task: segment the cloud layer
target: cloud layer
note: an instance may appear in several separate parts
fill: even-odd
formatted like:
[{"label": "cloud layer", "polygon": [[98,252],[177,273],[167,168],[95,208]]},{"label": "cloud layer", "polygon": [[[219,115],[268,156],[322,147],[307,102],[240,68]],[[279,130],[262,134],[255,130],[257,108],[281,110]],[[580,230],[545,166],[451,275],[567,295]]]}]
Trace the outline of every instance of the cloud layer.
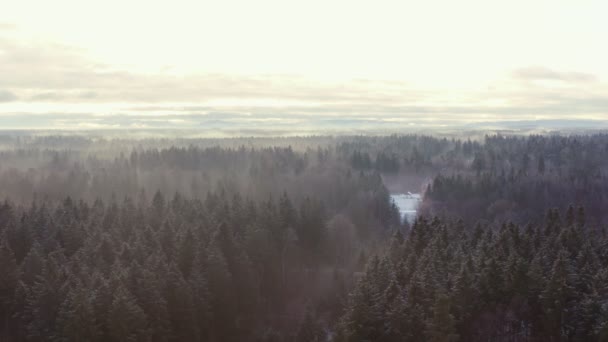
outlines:
[{"label": "cloud layer", "polygon": [[536,66],[528,66],[514,70],[503,78],[471,89],[431,87],[423,86],[407,81],[358,79],[334,80],[315,79],[297,75],[179,74],[161,71],[153,73],[136,72],[90,60],[84,51],[67,46],[40,41],[16,39],[9,34],[15,30],[9,25],[0,25],[0,125],[5,128],[198,128],[232,127],[242,129],[254,127],[284,129],[300,125],[308,130],[347,127],[392,127],[418,125],[444,126],[448,124],[508,120],[563,119],[608,119],[608,86],[594,74]]},{"label": "cloud layer", "polygon": [[8,102],[17,100],[17,98],[12,92],[4,90],[0,90],[0,103],[3,102]]},{"label": "cloud layer", "polygon": [[544,67],[529,67],[516,70],[513,73],[516,78],[529,81],[545,80],[554,81],[560,81],[570,83],[585,83],[598,81],[597,80],[596,76],[591,74],[578,72],[560,72]]}]

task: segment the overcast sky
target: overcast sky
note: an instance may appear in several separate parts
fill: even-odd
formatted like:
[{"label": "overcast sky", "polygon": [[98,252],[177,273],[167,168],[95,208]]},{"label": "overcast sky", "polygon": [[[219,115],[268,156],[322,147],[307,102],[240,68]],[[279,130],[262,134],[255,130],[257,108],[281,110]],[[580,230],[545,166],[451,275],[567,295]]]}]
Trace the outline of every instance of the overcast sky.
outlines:
[{"label": "overcast sky", "polygon": [[295,125],[308,117],[331,119],[343,118],[413,124],[421,122],[472,122],[506,120],[563,119],[608,119],[608,22],[606,1],[518,1],[459,0],[441,1],[272,0],[172,1],[107,0],[101,1],[64,0],[44,1],[21,0],[4,3],[0,12],[0,128],[77,128],[192,127],[204,122],[247,118],[251,124],[281,122]]}]

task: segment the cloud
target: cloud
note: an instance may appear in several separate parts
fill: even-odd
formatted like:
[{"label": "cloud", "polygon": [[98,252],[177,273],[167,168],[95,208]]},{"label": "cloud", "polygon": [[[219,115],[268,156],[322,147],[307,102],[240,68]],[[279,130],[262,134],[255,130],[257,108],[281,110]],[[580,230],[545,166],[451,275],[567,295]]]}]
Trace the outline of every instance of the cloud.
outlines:
[{"label": "cloud", "polygon": [[514,71],[513,75],[518,79],[530,81],[542,80],[557,81],[576,83],[580,83],[593,82],[597,81],[596,76],[591,74],[579,72],[560,72],[544,67],[533,67],[521,68]]},{"label": "cloud", "polygon": [[87,91],[80,93],[79,96],[82,99],[91,99],[96,98],[99,94],[93,91]]},{"label": "cloud", "polygon": [[434,129],[457,131],[464,129],[484,128],[493,129],[526,129],[539,128],[564,129],[570,128],[583,129],[607,129],[608,125],[605,120],[575,119],[553,119],[539,118],[532,120],[514,117],[509,120],[500,119],[496,120],[492,117],[469,122],[458,119],[447,119],[437,120],[434,116],[418,115],[391,117],[383,117],[340,115],[311,116],[307,115],[285,116],[247,116],[230,113],[216,113],[219,115],[162,115],[153,117],[118,114],[110,114],[102,116],[85,113],[65,114],[51,112],[42,114],[17,113],[0,115],[0,128],[23,130],[33,129],[86,130],[126,130],[141,129],[156,133],[173,130],[183,137],[190,134],[205,136],[288,135],[336,134],[394,133],[417,132],[427,132]]},{"label": "cloud", "polygon": [[[544,116],[574,118],[582,115],[597,118],[608,118],[608,87],[591,74],[555,70],[544,67],[530,67],[513,70],[508,81],[491,83],[485,90],[431,89],[401,81],[358,79],[343,81],[314,80],[294,75],[171,74],[163,71],[145,74],[116,68],[89,59],[84,51],[67,46],[29,40],[12,39],[0,31],[0,90],[0,101],[23,104],[23,110],[18,112],[13,109],[0,111],[0,126],[12,127],[39,126],[73,127],[79,122],[90,123],[89,127],[149,127],[158,128],[255,127],[267,124],[276,128],[292,128],[296,124],[308,127],[319,125],[330,127],[361,125],[386,127],[399,121],[406,125],[416,122],[440,122],[447,124],[459,121],[518,120]],[[72,109],[68,116],[65,108],[75,108],[81,104],[89,105],[91,111]],[[48,104],[42,115],[32,114],[29,105],[38,113]]]},{"label": "cloud", "polygon": [[0,22],[0,31],[5,31],[12,30],[16,29],[16,25],[10,23],[4,22]]},{"label": "cloud", "polygon": [[41,92],[43,93],[38,93],[30,97],[29,96],[29,101],[58,101],[64,99],[65,97],[61,95],[54,92]]},{"label": "cloud", "polygon": [[0,34],[0,88],[10,88],[23,100],[68,103],[92,101],[101,103],[124,102],[134,103],[203,102],[219,99],[245,99],[262,101],[277,100],[285,102],[334,103],[389,103],[394,101],[413,100],[418,96],[415,89],[402,82],[392,82],[358,79],[344,82],[336,81],[314,81],[301,76],[289,75],[276,75],[185,74],[181,75],[163,72],[143,74],[117,68],[88,59],[85,51],[59,44],[16,38]]},{"label": "cloud", "polygon": [[0,103],[5,102],[9,102],[17,100],[17,98],[12,92],[5,90],[0,90]]},{"label": "cloud", "polygon": [[36,92],[32,95],[28,97],[28,101],[35,102],[67,102],[80,101],[85,100],[85,101],[97,98],[98,93],[91,91],[63,91],[50,91]]},{"label": "cloud", "polygon": [[60,45],[40,43],[26,43],[0,38],[0,76],[0,86],[13,89],[25,98],[35,101],[51,101],[68,103],[77,101],[150,103],[173,102],[197,102],[228,98],[251,99],[280,99],[286,101],[346,102],[350,103],[375,101],[390,102],[397,94],[400,99],[415,96],[413,89],[409,89],[405,84],[394,84],[361,80],[350,82],[313,82],[303,77],[288,75],[257,75],[253,76],[218,74],[200,74],[174,75],[162,73],[152,74],[141,74],[123,70],[117,70],[105,65],[88,60],[81,51]]}]

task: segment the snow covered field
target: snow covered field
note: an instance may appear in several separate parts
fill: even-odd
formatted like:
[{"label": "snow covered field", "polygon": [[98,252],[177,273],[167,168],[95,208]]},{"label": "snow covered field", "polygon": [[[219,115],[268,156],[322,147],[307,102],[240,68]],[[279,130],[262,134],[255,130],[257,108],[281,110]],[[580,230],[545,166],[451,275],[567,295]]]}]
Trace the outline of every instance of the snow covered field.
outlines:
[{"label": "snow covered field", "polygon": [[395,204],[398,208],[401,215],[402,220],[406,220],[410,225],[415,220],[416,214],[421,201],[421,195],[417,193],[408,192],[408,193],[391,194],[391,198]]}]

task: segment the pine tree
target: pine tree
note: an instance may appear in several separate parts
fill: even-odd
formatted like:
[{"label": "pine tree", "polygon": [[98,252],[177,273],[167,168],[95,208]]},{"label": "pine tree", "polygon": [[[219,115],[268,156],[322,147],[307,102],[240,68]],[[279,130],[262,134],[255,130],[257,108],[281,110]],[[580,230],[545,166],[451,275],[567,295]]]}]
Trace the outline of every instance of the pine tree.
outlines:
[{"label": "pine tree", "polygon": [[98,253],[100,260],[104,262],[107,269],[113,264],[116,256],[113,244],[110,237],[108,235],[104,235],[98,247]]},{"label": "pine tree", "polygon": [[598,329],[602,308],[601,299],[596,292],[588,294],[578,294],[582,297],[579,303],[577,302],[571,315],[573,326],[571,327],[574,333],[572,335],[572,340],[577,341],[590,341],[595,340],[595,334]]},{"label": "pine tree", "polygon": [[[17,263],[20,263],[26,255],[34,242],[34,236],[29,222],[22,222],[16,223],[14,217],[9,217],[6,222],[5,239],[7,240],[8,244],[15,256]],[[9,215],[13,215],[12,210]]]},{"label": "pine tree", "polygon": [[211,305],[213,316],[213,332],[217,339],[221,337],[228,341],[232,341],[236,332],[235,319],[237,312],[237,304],[235,296],[235,287],[232,275],[229,270],[223,255],[215,242],[212,243],[207,252],[207,271],[209,279],[209,286],[211,301]]},{"label": "pine tree", "polygon": [[541,295],[543,307],[544,319],[544,326],[546,337],[562,338],[565,334],[565,313],[568,306],[571,294],[571,286],[569,282],[569,270],[568,261],[563,250],[554,262],[550,278],[546,286]]},{"label": "pine tree", "polygon": [[80,285],[71,290],[68,294],[66,299],[60,308],[57,319],[58,329],[58,333],[61,341],[101,341],[101,330],[95,314],[95,310],[94,305],[96,292],[92,289],[88,289]]},{"label": "pine tree", "polygon": [[390,258],[393,263],[398,263],[403,257],[404,253],[403,249],[404,243],[404,239],[403,235],[399,229],[393,235],[390,242],[389,253]]},{"label": "pine tree", "polygon": [[15,291],[17,287],[19,278],[19,271],[15,257],[9,246],[5,236],[1,236],[0,239],[0,319],[2,319],[3,325],[2,329],[7,333],[9,326],[9,320],[12,315]]},{"label": "pine tree", "polygon": [[323,334],[322,330],[315,321],[311,313],[308,309],[304,318],[299,327],[298,331],[296,335],[295,342],[319,342],[323,341]]},{"label": "pine tree", "polygon": [[383,302],[385,303],[386,323],[385,322],[386,332],[386,340],[391,342],[404,341],[408,340],[408,333],[406,323],[410,320],[407,302],[407,298],[404,291],[394,278],[384,294]]},{"label": "pine tree", "polygon": [[135,299],[124,286],[120,286],[114,293],[112,302],[109,308],[107,320],[108,328],[108,336],[112,342],[134,341],[147,341],[148,335],[146,317],[142,309],[137,304]]},{"label": "pine tree", "polygon": [[566,213],[566,219],[565,217],[566,222],[565,222],[567,226],[571,226],[574,224],[575,220],[575,216],[574,209],[573,205],[570,205],[567,210]]},{"label": "pine tree", "polygon": [[142,272],[139,285],[133,289],[133,293],[136,298],[138,303],[144,312],[149,326],[150,338],[152,342],[165,342],[169,340],[171,332],[169,316],[167,309],[167,301],[162,291],[163,285],[167,276],[163,271],[157,272],[153,269],[145,268]]},{"label": "pine tree", "polygon": [[545,173],[546,166],[545,165],[545,160],[543,155],[540,155],[538,161],[538,173],[542,175]]},{"label": "pine tree", "polygon": [[479,280],[480,300],[489,305],[494,305],[501,302],[503,294],[504,283],[503,277],[504,275],[497,261],[494,257],[489,257],[489,259],[485,260],[482,267]]},{"label": "pine tree", "polygon": [[67,294],[68,289],[65,285],[68,279],[68,275],[64,266],[60,266],[66,262],[62,259],[63,254],[60,250],[49,254],[45,264],[43,273],[27,293],[26,305],[24,314],[28,322],[27,329],[28,337],[33,339],[52,338],[57,337],[56,324],[57,316],[61,305],[64,301]]},{"label": "pine tree", "polygon": [[175,266],[172,266],[167,276],[164,291],[164,296],[166,300],[167,306],[168,317],[172,327],[173,335],[177,341],[195,341],[199,340],[199,329],[193,293],[189,283],[185,281]]},{"label": "pine tree", "polygon": [[211,328],[211,295],[209,291],[207,277],[202,271],[202,265],[200,265],[200,261],[197,260],[189,282],[192,289],[193,303],[195,309],[195,313],[197,320],[197,326],[200,331],[200,335],[201,341],[205,341],[210,338]]},{"label": "pine tree", "polygon": [[286,228],[295,224],[296,217],[297,213],[291,201],[286,192],[283,193],[279,200],[279,213],[282,226]]},{"label": "pine tree", "polygon": [[455,325],[455,320],[453,316],[450,312],[450,307],[449,298],[444,295],[438,295],[432,310],[433,315],[427,324],[427,328],[425,334],[427,338],[426,340],[430,342],[454,342],[459,340],[459,336],[456,332]]},{"label": "pine tree", "polygon": [[24,259],[20,267],[22,275],[21,279],[26,285],[31,286],[34,284],[37,279],[43,272],[44,262],[42,254],[42,248],[39,243],[35,242],[32,247]]},{"label": "pine tree", "polygon": [[191,230],[188,230],[182,239],[180,248],[178,250],[178,255],[177,262],[180,270],[182,274],[185,278],[189,277],[192,270],[194,260],[196,251],[195,248],[197,242]]},{"label": "pine tree", "polygon": [[542,302],[541,295],[546,285],[546,281],[543,269],[542,256],[536,256],[530,263],[527,274],[528,284],[527,283],[528,295],[526,299],[530,308],[530,315],[529,313],[531,329],[530,336],[540,339],[543,333],[542,310]]},{"label": "pine tree", "polygon": [[581,206],[580,206],[577,211],[576,223],[578,226],[579,227],[584,227],[586,223],[586,219],[585,208]]},{"label": "pine tree", "polygon": [[454,284],[452,300],[454,306],[454,310],[457,316],[455,317],[459,326],[464,329],[469,322],[469,318],[475,313],[475,306],[478,299],[478,294],[474,286],[474,277],[472,268],[472,264],[470,260],[466,260],[462,265],[460,270],[454,281]]},{"label": "pine tree", "polygon": [[343,317],[341,323],[341,334],[347,342],[364,341],[378,341],[384,337],[384,324],[385,318],[381,301],[382,294],[377,292],[373,285],[366,279],[362,279],[358,284],[353,292],[350,296],[345,315]]},{"label": "pine tree", "polygon": [[299,218],[296,230],[298,240],[304,249],[312,253],[315,252],[311,256],[317,255],[321,249],[321,244],[327,233],[324,219],[323,206],[317,201],[307,197],[302,203],[299,213]]},{"label": "pine tree", "polygon": [[157,213],[161,215],[164,213],[165,207],[166,205],[164,196],[159,189],[155,194],[152,201],[152,209]]}]

